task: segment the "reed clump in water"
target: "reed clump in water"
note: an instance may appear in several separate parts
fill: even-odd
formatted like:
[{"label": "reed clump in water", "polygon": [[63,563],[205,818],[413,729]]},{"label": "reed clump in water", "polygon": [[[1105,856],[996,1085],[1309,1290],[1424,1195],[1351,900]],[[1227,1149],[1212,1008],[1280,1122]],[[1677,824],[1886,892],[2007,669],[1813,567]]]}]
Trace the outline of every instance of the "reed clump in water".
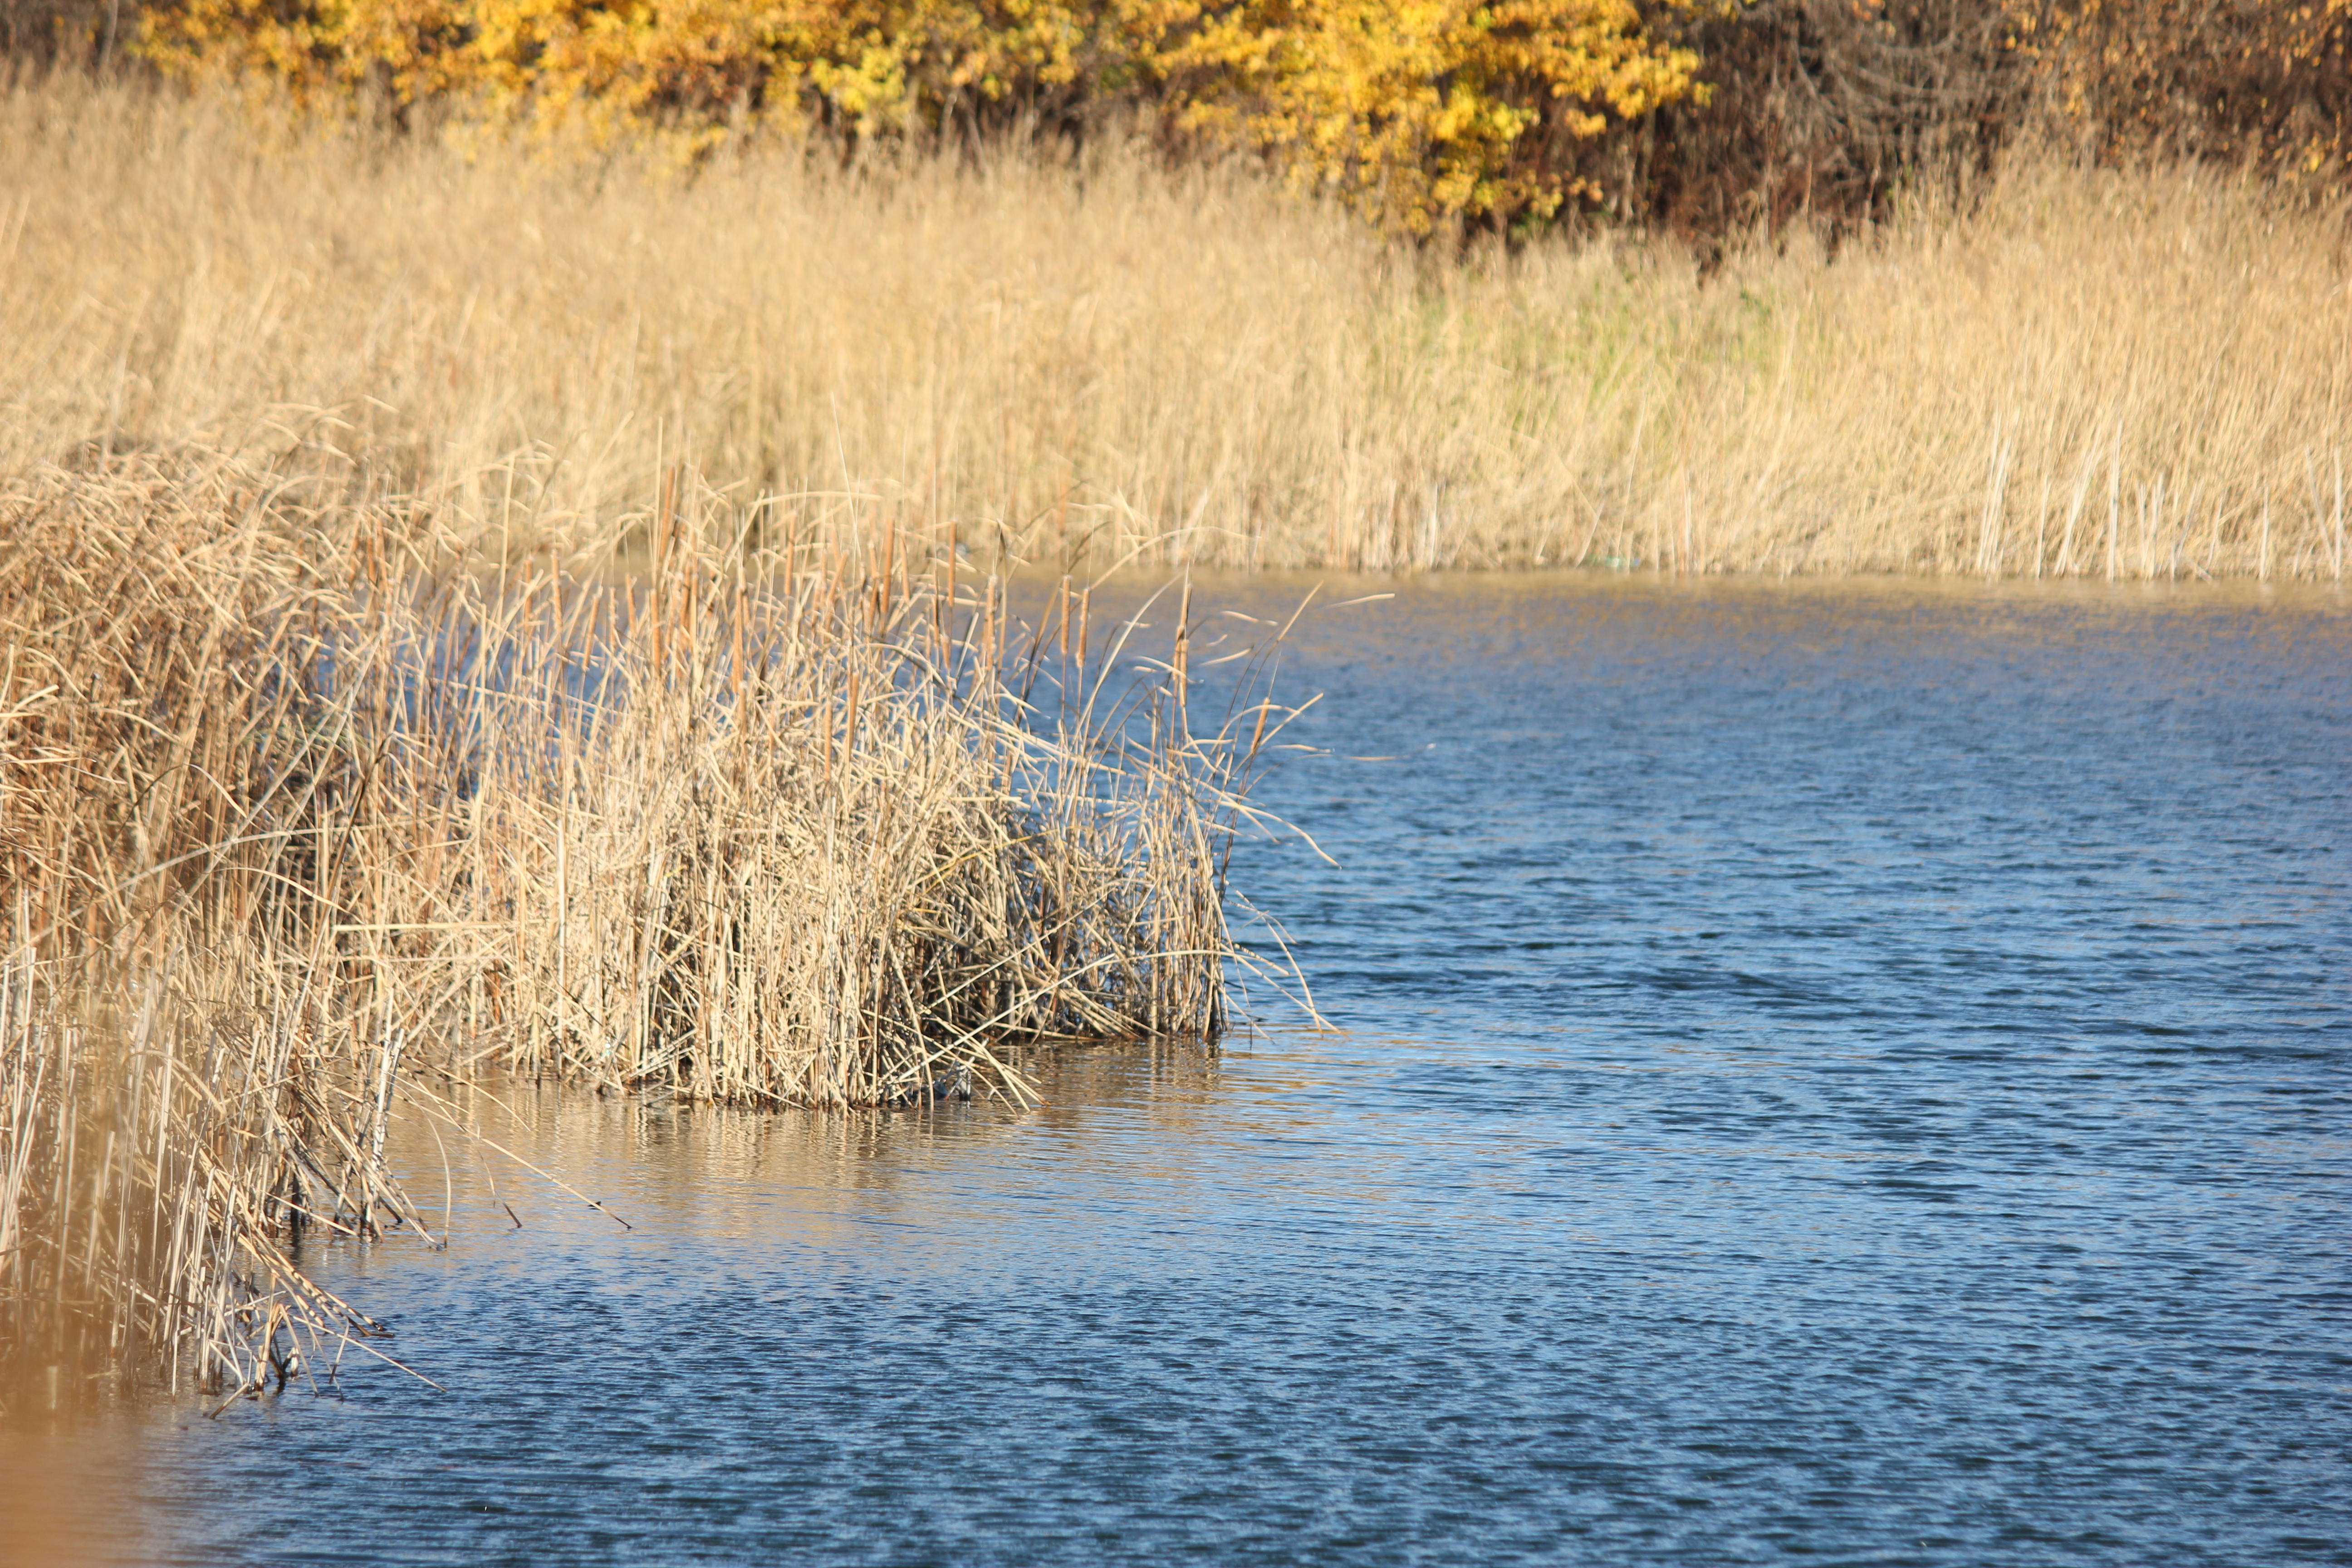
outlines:
[{"label": "reed clump in water", "polygon": [[305,546],[290,503],[221,474],[153,468],[98,478],[53,473],[0,492],[0,892],[9,930],[0,992],[6,1079],[0,1121],[0,1280],[11,1359],[159,1376],[218,1390],[293,1374],[303,1332],[370,1333],[373,1324],[305,1279],[292,1258],[302,1228],[362,1235],[415,1217],[378,1159],[388,1097],[371,1088],[327,978],[333,958],[314,910],[341,872],[334,827],[354,797],[356,756],[308,674],[328,656],[342,600]]},{"label": "reed clump in water", "polygon": [[2208,170],[2095,171],[2019,149],[1966,201],[1917,201],[1831,254],[1799,232],[1731,247],[1709,273],[1670,241],[1624,235],[1534,242],[1516,255],[1413,252],[1232,172],[1171,173],[1115,146],[1075,168],[1008,154],[976,169],[920,161],[848,171],[773,144],[729,149],[687,180],[620,150],[593,171],[494,140],[376,142],[345,125],[254,117],[242,101],[48,82],[1,94],[0,472],[81,450],[192,440],[247,452],[332,448],[386,494],[433,493],[468,527],[536,536],[650,511],[658,474],[679,455],[742,493],[856,492],[908,508],[987,558],[1392,570],[1615,562],[1691,571],[2336,580],[2347,545],[2337,470],[2352,468],[2352,292],[2342,216]]},{"label": "reed clump in water", "polygon": [[1213,1038],[1223,1026],[1226,933],[1221,857],[1269,710],[1226,735],[1195,739],[1181,720],[1185,631],[1152,677],[1066,595],[1060,643],[1018,634],[999,580],[958,575],[954,550],[854,500],[801,508],[730,506],[673,468],[654,513],[570,552],[486,564],[423,500],[348,501],[332,478],[184,453],[36,471],[0,491],[0,909],[9,920],[0,1186],[0,1278],[12,1355],[88,1360],[231,1392],[296,1375],[326,1341],[363,1342],[374,1325],[303,1277],[301,1239],[431,1229],[383,1166],[384,1128],[426,1078],[494,1065],[629,1089],[740,1104],[879,1105],[940,1094],[1030,1096],[1005,1049],[1035,1039]]}]

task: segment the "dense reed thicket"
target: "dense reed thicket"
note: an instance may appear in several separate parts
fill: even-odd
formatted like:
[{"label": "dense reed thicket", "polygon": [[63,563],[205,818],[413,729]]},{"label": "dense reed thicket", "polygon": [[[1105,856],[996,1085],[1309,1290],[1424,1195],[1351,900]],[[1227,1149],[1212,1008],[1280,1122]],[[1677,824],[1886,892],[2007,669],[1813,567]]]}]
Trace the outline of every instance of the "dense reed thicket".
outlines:
[{"label": "dense reed thicket", "polygon": [[288,891],[288,852],[323,819],[331,744],[311,716],[299,671],[323,656],[323,587],[289,539],[253,523],[257,499],[157,480],[62,483],[53,479],[0,499],[0,617],[7,651],[0,710],[0,881],[6,898],[5,1116],[0,1123],[0,1359],[105,1372],[151,1350],[167,1380],[245,1385],[291,1365],[290,1329],[369,1325],[305,1280],[290,1260],[291,1217],[313,1213],[346,1230],[404,1212],[365,1154],[383,1111],[360,1085],[338,1084],[321,1069],[322,999],[270,960],[265,932]]},{"label": "dense reed thicket", "polygon": [[1708,271],[1671,242],[1552,243],[1453,259],[1386,244],[1342,214],[1290,200],[1237,174],[1173,174],[1114,147],[1074,168],[1015,158],[970,170],[934,161],[843,174],[778,149],[715,162],[690,180],[615,157],[587,169],[501,142],[457,151],[294,118],[257,125],[236,102],[55,83],[0,98],[0,135],[17,155],[0,175],[0,469],[145,444],[327,455],[383,493],[436,493],[465,528],[506,531],[519,550],[653,509],[655,475],[680,456],[745,495],[842,490],[884,498],[992,557],[1386,569],[1616,562],[1698,570],[2334,579],[2343,557],[2336,478],[2352,426],[2352,275],[2342,222],[2257,182],[2189,166],[2131,174],[2016,161],[1960,203],[1922,198],[1829,255],[1801,233],[1737,247]]},{"label": "dense reed thicket", "polygon": [[302,1276],[300,1240],[429,1228],[384,1168],[384,1131],[395,1112],[435,1113],[428,1083],[489,1066],[699,1101],[855,1107],[1032,1092],[1004,1052],[1034,1040],[1214,1037],[1223,1026],[1226,933],[1221,855],[1244,808],[1235,787],[1278,718],[1264,706],[1193,720],[1183,701],[1191,635],[1163,631],[1139,680],[1138,626],[1096,625],[1087,592],[1062,595],[1050,626],[1017,626],[995,577],[959,575],[953,542],[853,497],[727,502],[673,468],[657,510],[614,534],[498,564],[421,499],[352,502],[328,464],[262,469],[194,454],[119,459],[88,454],[82,468],[28,470],[0,494],[0,905],[6,912],[5,1090],[0,1090],[0,1316],[7,1351],[236,1392],[293,1374],[319,1338],[364,1339],[373,1326]]}]

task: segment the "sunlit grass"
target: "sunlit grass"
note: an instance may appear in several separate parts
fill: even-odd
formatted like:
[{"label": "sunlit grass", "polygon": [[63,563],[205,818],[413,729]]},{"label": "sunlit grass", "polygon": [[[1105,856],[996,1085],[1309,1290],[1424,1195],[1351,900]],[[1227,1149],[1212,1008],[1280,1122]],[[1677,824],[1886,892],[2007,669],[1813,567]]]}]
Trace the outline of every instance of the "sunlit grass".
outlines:
[{"label": "sunlit grass", "polygon": [[1074,168],[1020,160],[852,169],[779,145],[726,154],[698,173],[417,138],[392,143],[223,101],[52,82],[0,100],[11,162],[0,191],[0,468],[139,444],[296,455],[360,491],[434,495],[453,531],[509,552],[595,538],[653,506],[654,476],[683,458],[731,496],[867,495],[991,556],[1394,569],[1628,559],[1676,570],[2333,578],[2339,573],[2352,305],[2343,219],[2213,172],[2088,173],[2020,153],[1963,208],[1923,204],[1830,256],[1801,232],[1738,247],[1706,276],[1671,242],[1612,236],[1461,258],[1389,247],[1354,221],[1218,169],[1170,173],[1133,149],[1100,148]]}]

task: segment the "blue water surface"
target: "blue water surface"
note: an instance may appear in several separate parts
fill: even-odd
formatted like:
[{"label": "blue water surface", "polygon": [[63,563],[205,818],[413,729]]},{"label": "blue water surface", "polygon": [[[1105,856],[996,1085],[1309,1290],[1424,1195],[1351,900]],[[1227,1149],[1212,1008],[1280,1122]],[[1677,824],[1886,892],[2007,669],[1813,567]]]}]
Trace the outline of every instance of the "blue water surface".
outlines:
[{"label": "blue water surface", "polygon": [[[1543,576],[1393,584],[1394,598],[1308,615],[1286,646],[1282,689],[1327,695],[1285,736],[1259,796],[1314,837],[1244,847],[1234,885],[1286,925],[1329,1034],[1254,985],[1265,1032],[1223,1051],[1107,1047],[1045,1061],[1043,1109],[963,1105],[858,1116],[724,1114],[511,1088],[469,1102],[480,1128],[625,1217],[628,1231],[513,1164],[412,1129],[402,1158],[428,1212],[448,1205],[455,1244],[312,1254],[326,1281],[399,1328],[388,1349],[446,1392],[352,1352],[329,1395],[175,1411],[155,1426],[139,1481],[152,1558],[191,1563],[2242,1564],[2352,1562],[2352,621],[2337,601],[1837,585],[1696,585]],[[1201,605],[1275,618],[1307,584],[1262,580],[1202,588]]]}]

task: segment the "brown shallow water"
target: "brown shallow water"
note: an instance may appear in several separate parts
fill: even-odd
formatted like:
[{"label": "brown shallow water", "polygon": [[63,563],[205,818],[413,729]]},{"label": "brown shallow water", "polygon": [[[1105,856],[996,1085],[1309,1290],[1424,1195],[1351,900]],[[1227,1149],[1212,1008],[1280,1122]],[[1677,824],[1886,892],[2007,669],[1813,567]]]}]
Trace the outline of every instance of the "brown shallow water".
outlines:
[{"label": "brown shallow water", "polygon": [[[330,1281],[398,1324],[397,1353],[448,1392],[352,1359],[329,1395],[151,1418],[131,1482],[140,1557],[191,1563],[2217,1563],[2352,1562],[2352,1299],[2345,1263],[2352,1154],[2352,621],[2332,597],[1518,578],[1395,584],[1396,598],[1308,619],[1285,659],[1285,689],[1327,692],[1262,790],[1341,865],[1289,844],[1245,847],[1234,881],[1286,923],[1336,1035],[1308,1032],[1261,995],[1268,1032],[1222,1053],[1102,1047],[1043,1064],[1050,1103],[846,1117],[728,1115],[511,1090],[482,1124],[626,1217],[626,1231],[527,1175],[410,1138],[413,1188],[452,1212],[455,1245],[314,1254]],[[1304,585],[1258,581],[1204,589],[1203,605],[1275,614]]]}]

